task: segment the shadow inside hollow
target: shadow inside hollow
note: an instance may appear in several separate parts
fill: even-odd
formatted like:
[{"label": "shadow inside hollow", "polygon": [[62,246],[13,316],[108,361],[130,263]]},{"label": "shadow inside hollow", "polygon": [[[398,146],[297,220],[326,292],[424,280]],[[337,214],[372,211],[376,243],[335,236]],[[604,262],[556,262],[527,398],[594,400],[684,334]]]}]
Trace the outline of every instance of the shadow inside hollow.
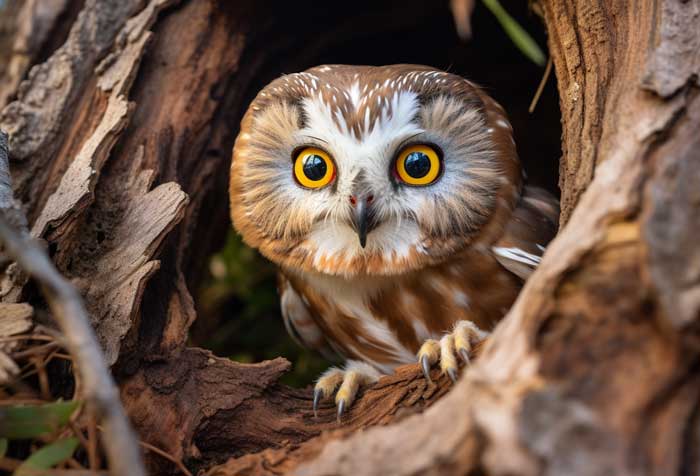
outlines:
[{"label": "shadow inside hollow", "polygon": [[[555,79],[552,73],[533,114],[527,111],[544,71],[524,56],[515,46],[489,11],[478,2],[472,18],[473,38],[465,44],[458,39],[447,3],[423,2],[423,10],[410,24],[388,25],[379,34],[376,29],[364,29],[361,23],[346,26],[336,40],[316,45],[310,44],[308,50],[283,52],[281,61],[265,65],[259,75],[256,86],[247,92],[249,101],[268,82],[282,74],[295,72],[320,64],[365,64],[376,65],[402,63],[427,64],[465,77],[478,83],[506,109],[512,123],[519,154],[529,182],[543,187],[557,195],[558,164],[561,153],[561,130]],[[283,355],[293,363],[293,370],[282,379],[292,386],[305,386],[329,364],[314,354],[300,348],[287,336],[280,314],[273,266],[243,244],[231,230],[225,244],[210,260],[208,275],[196,296],[199,317],[191,329],[191,344],[212,349],[216,354],[251,363]],[[319,25],[331,16],[344,14],[343,5],[327,2],[311,9],[286,6],[290,31],[301,25]],[[511,2],[507,6],[510,13],[535,39],[542,48],[547,44],[542,23],[527,7],[527,2]],[[366,8],[369,19],[377,7],[373,2],[358,2],[354,9]]]}]

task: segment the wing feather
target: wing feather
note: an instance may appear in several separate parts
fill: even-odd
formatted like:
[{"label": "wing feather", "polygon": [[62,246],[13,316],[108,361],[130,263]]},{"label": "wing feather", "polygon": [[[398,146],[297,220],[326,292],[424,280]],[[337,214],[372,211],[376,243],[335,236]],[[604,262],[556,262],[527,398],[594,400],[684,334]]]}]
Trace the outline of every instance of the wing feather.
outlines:
[{"label": "wing feather", "polygon": [[536,187],[526,186],[520,201],[514,210],[512,216],[505,229],[504,235],[491,247],[494,255],[501,265],[524,280],[528,278],[537,266],[546,247],[556,234],[558,228],[559,206],[558,200],[544,190]]}]

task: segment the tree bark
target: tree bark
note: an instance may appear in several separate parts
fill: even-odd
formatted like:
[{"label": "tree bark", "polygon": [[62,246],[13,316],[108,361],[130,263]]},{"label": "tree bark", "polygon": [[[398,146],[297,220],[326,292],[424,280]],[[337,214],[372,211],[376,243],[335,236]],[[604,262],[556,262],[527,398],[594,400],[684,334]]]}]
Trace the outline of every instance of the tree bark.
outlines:
[{"label": "tree bark", "polygon": [[[324,50],[355,38],[358,34],[415,24],[433,7],[429,1],[358,3],[345,16],[302,3],[276,5],[274,11],[255,1],[162,0],[63,2],[80,10],[62,44],[39,58],[17,90],[0,97],[17,97],[0,112],[0,128],[8,131],[16,196],[24,205],[33,237],[46,239],[57,267],[83,294],[97,335],[120,384],[122,400],[141,438],[208,475],[259,474],[341,475],[346,474],[700,474],[700,247],[695,243],[700,232],[700,103],[698,96],[700,69],[700,0],[674,1],[606,2],[539,0],[533,6],[544,20],[558,83],[563,130],[560,176],[563,228],[517,301],[473,365],[452,389],[445,377],[427,386],[416,366],[406,366],[362,394],[341,426],[336,423],[331,405],[323,407],[317,420],[312,417],[310,390],[293,390],[276,382],[289,365],[284,359],[242,365],[186,345],[187,331],[197,315],[190,291],[200,280],[206,257],[227,230],[226,176],[238,121],[255,91],[279,73],[305,68]],[[41,303],[22,279],[3,287],[3,301]],[[154,455],[147,455],[152,474],[176,474],[176,467]],[[313,11],[315,28],[298,28]]]}]

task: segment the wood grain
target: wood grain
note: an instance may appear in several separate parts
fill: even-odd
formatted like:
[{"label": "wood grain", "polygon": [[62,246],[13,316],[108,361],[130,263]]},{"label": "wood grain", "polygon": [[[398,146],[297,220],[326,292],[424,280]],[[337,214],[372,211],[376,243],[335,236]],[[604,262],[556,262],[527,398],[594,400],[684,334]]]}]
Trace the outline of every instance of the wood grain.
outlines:
[{"label": "wood grain", "polygon": [[[14,101],[0,112],[0,125],[11,132],[12,171],[34,235],[46,240],[58,269],[78,286],[86,300],[94,325],[120,383],[122,399],[143,440],[165,450],[194,470],[217,476],[277,474],[329,475],[504,474],[532,475],[695,474],[700,470],[700,324],[699,184],[700,176],[699,32],[696,28],[700,0],[586,1],[540,0],[534,4],[546,26],[560,96],[563,130],[561,174],[563,230],[547,250],[541,265],[478,359],[452,389],[443,377],[434,388],[426,385],[415,366],[405,367],[362,394],[340,427],[329,402],[314,420],[309,389],[295,391],[276,382],[289,364],[281,359],[250,365],[237,364],[187,346],[187,332],[197,313],[190,291],[201,279],[206,256],[226,232],[226,174],[238,121],[253,93],[278,72],[303,69],[326,48],[356,39],[358,23],[366,33],[415,24],[432,7],[431,1],[387,2],[371,11],[362,1],[341,19],[302,2],[267,9],[252,1],[228,2],[209,0],[102,2],[86,0],[63,45],[30,70]],[[16,288],[12,299],[31,298],[36,309],[46,310],[23,281],[9,281]],[[163,458],[147,456],[152,474],[175,474],[177,469]],[[316,28],[299,30],[293,20],[318,13]]]}]

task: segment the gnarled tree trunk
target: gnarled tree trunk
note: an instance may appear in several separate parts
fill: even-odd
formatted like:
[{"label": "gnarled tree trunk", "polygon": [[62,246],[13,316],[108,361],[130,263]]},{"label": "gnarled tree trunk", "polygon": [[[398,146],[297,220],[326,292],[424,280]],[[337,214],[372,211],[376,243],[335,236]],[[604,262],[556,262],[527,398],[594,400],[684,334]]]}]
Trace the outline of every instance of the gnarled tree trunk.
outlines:
[{"label": "gnarled tree trunk", "polygon": [[[539,0],[532,6],[543,18],[558,82],[563,130],[560,176],[563,227],[514,306],[474,364],[450,392],[446,380],[428,387],[414,366],[405,367],[364,393],[340,427],[329,406],[313,419],[308,390],[293,390],[276,382],[289,365],[282,359],[246,366],[186,345],[187,332],[196,314],[190,291],[200,278],[205,258],[227,229],[226,173],[239,119],[254,91],[277,74],[305,67],[328,48],[356,38],[358,34],[415,24],[434,6],[430,1],[359,3],[343,14],[302,2],[271,6],[252,1],[162,0],[54,2],[71,24],[70,32],[48,26],[34,66],[16,92],[0,91],[0,98],[16,96],[0,113],[0,127],[9,133],[15,193],[26,208],[31,234],[46,239],[56,265],[82,292],[102,346],[118,378],[125,407],[142,438],[209,475],[294,473],[302,475],[407,474],[700,474],[700,245],[700,99],[700,0],[580,1]],[[41,303],[23,280],[4,276],[3,301]],[[147,461],[154,474],[171,474],[175,467],[155,456]],[[312,17],[314,28],[298,27]]]}]

